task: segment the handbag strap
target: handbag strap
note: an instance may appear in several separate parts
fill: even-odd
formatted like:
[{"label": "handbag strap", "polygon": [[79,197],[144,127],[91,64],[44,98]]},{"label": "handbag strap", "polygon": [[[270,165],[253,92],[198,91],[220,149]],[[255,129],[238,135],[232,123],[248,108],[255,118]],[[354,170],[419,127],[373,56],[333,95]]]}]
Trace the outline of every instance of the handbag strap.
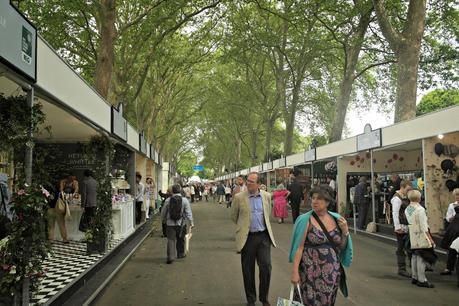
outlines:
[{"label": "handbag strap", "polygon": [[[335,252],[339,259],[339,251],[337,247],[337,246],[332,238],[329,233],[325,226],[317,215],[313,210],[312,215],[319,225],[324,233],[327,239],[328,240],[335,251]],[[336,219],[334,218],[333,218],[334,220]]]},{"label": "handbag strap", "polygon": [[304,305],[302,297],[300,287],[298,282],[296,285],[291,285],[290,295],[289,299],[290,303],[293,301],[294,289],[297,289],[299,297],[300,297],[301,304]]}]

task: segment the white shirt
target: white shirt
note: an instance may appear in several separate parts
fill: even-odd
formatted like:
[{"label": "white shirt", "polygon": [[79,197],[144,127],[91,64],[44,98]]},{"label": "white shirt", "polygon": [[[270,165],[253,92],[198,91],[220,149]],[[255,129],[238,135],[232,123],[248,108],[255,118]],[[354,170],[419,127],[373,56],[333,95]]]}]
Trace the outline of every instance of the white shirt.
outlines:
[{"label": "white shirt", "polygon": [[191,186],[191,195],[195,195],[195,190],[194,186]]},{"label": "white shirt", "polygon": [[401,199],[395,196],[394,196],[391,201],[392,207],[392,213],[394,225],[394,231],[401,230],[406,233],[408,233],[408,226],[403,224],[400,224],[399,213],[400,208],[402,204],[402,203]]},{"label": "white shirt", "polygon": [[446,215],[446,219],[449,223],[453,219],[456,214],[456,213],[454,209],[455,207],[459,206],[459,204],[458,202],[454,202],[450,204],[449,204]]},{"label": "white shirt", "polygon": [[225,187],[225,194],[231,194],[231,188],[229,187]]},{"label": "white shirt", "polygon": [[145,187],[143,183],[142,182],[138,182],[140,183],[137,183],[137,190],[135,198],[136,202],[143,202],[144,200]]}]

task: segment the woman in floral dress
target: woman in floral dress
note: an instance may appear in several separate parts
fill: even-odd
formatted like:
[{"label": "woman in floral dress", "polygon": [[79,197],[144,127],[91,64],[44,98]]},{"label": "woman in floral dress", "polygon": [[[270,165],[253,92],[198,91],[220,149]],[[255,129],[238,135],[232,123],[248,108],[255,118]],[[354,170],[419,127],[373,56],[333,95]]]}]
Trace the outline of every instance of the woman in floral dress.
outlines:
[{"label": "woman in floral dress", "polygon": [[[321,186],[311,190],[310,195],[312,199],[312,211],[302,215],[295,225],[294,235],[301,236],[297,241],[301,240],[296,247],[292,243],[291,256],[291,260],[293,256],[293,261],[292,284],[300,284],[302,299],[304,305],[311,306],[331,306],[335,304],[336,297],[341,274],[340,269],[340,256],[343,254],[336,254],[335,249],[342,250],[350,247],[351,249],[346,251],[352,258],[352,243],[348,245],[349,239],[349,231],[346,220],[337,214],[333,213],[327,211],[328,204],[332,199],[331,194],[327,187]],[[334,243],[335,247],[330,242],[317,221],[312,215],[314,211],[326,228]],[[300,301],[299,293],[295,292],[294,301]],[[298,226],[304,229],[302,233],[298,233]]]}]

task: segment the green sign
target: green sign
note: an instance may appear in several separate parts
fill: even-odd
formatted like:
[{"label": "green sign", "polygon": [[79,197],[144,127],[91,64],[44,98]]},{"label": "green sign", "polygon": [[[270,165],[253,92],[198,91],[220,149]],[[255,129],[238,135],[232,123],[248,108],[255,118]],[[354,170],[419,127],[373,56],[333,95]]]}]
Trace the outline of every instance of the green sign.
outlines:
[{"label": "green sign", "polygon": [[20,13],[16,9],[8,0],[0,0],[0,62],[4,64],[8,67],[31,80],[36,81],[36,53],[37,35],[36,28]]}]

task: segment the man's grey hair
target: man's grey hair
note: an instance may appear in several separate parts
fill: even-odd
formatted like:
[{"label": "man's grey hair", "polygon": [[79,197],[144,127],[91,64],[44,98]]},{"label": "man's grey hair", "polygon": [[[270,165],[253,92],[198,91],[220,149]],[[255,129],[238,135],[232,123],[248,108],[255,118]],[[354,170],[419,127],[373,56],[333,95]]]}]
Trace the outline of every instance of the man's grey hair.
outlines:
[{"label": "man's grey hair", "polygon": [[182,188],[180,184],[173,184],[172,187],[172,192],[173,194],[177,194],[181,193]]},{"label": "man's grey hair", "polygon": [[257,182],[255,183],[259,183],[259,178],[260,176],[258,172],[251,172],[247,175],[247,179],[250,175],[256,175],[257,177]]}]

